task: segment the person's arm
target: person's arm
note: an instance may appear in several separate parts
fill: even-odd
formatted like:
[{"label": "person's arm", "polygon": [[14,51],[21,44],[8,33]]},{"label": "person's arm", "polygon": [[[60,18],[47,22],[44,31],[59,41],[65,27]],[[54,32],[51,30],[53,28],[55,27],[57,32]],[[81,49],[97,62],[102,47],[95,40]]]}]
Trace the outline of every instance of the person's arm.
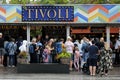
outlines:
[{"label": "person's arm", "polygon": [[38,51],[39,49],[39,45],[36,45],[36,47],[35,51]]}]

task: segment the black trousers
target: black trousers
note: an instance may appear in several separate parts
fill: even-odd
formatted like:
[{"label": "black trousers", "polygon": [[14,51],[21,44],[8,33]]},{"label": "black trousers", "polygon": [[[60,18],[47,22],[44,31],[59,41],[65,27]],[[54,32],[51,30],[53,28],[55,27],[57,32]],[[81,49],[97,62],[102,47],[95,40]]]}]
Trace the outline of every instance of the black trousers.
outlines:
[{"label": "black trousers", "polygon": [[116,50],[115,55],[115,64],[120,64],[120,49],[119,52]]},{"label": "black trousers", "polygon": [[30,53],[30,63],[37,63],[37,54],[35,53]]},{"label": "black trousers", "polygon": [[7,67],[7,63],[8,59],[7,61],[8,55],[6,53],[4,56],[3,62],[3,66],[6,67]]}]

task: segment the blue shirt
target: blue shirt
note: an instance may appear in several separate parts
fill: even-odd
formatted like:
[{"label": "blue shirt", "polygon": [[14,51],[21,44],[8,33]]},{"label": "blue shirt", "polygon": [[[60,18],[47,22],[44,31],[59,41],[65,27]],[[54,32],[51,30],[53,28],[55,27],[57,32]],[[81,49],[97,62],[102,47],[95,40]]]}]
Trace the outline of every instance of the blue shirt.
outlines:
[{"label": "blue shirt", "polygon": [[92,58],[97,59],[98,50],[99,50],[97,46],[93,45],[92,45],[88,48],[89,54],[89,58]]}]

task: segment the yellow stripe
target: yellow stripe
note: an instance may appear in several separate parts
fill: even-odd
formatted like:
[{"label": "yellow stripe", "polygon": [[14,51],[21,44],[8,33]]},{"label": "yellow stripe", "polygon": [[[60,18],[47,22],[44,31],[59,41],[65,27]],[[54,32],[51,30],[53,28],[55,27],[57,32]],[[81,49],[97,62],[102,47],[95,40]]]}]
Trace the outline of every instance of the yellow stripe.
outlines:
[{"label": "yellow stripe", "polygon": [[22,19],[22,16],[20,14],[16,13],[13,14],[6,18],[6,21],[8,21],[15,17],[20,17],[18,18]]},{"label": "yellow stripe", "polygon": [[89,18],[88,20],[89,22],[93,20],[94,18],[99,17],[103,19],[104,21],[108,22],[109,19],[105,16],[99,13],[96,13],[96,14]]}]

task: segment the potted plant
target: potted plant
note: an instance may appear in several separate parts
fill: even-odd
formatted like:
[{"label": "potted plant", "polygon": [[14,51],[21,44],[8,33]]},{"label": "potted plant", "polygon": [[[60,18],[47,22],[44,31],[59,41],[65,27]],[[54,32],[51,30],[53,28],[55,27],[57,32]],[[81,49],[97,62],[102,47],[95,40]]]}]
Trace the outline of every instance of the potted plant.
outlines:
[{"label": "potted plant", "polygon": [[59,61],[63,64],[69,64],[71,56],[71,54],[65,51],[67,50],[63,49],[63,51],[59,54],[58,54],[56,58],[61,60]]},{"label": "potted plant", "polygon": [[27,52],[23,51],[19,53],[18,58],[18,63],[22,64],[26,64],[27,62]]}]

